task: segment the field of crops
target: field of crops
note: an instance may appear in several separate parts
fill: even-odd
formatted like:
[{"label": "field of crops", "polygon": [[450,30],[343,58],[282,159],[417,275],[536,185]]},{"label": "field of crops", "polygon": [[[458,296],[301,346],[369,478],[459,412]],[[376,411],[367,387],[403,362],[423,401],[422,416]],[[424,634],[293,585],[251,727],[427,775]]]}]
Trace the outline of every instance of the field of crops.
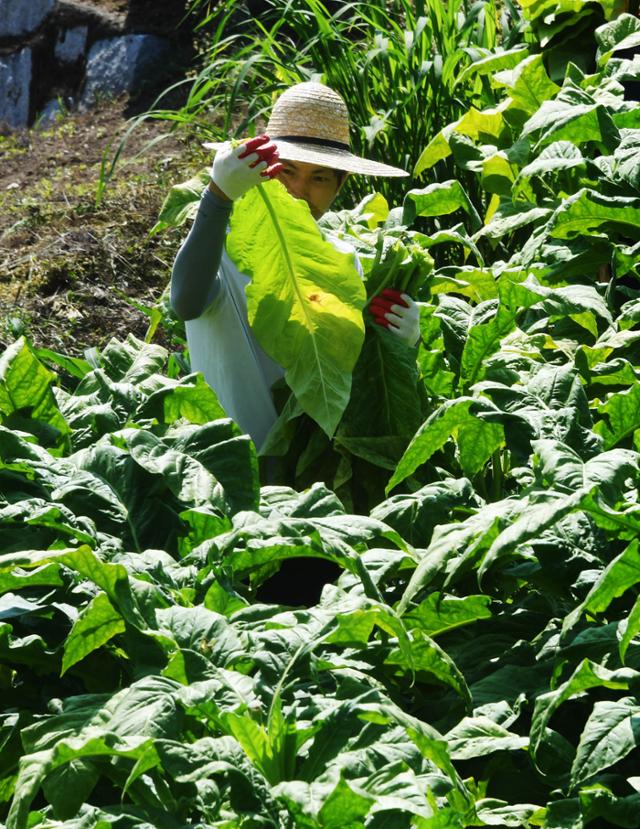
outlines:
[{"label": "field of crops", "polygon": [[[155,326],[180,329],[160,306],[145,342],[124,333],[79,360],[17,340],[0,358],[0,825],[9,829],[360,829],[441,829],[485,826],[563,829],[640,826],[640,106],[633,98],[640,73],[640,19],[602,3],[564,0],[501,6],[449,4],[447,20],[436,2],[356,5],[357,33],[308,0],[262,26],[261,52],[227,52],[221,27],[185,107],[172,118],[196,125],[224,65],[234,107],[254,67],[284,86],[315,70],[347,96],[347,83],[368,73],[371,95],[397,84],[383,120],[373,101],[361,151],[414,169],[412,186],[381,192],[350,190],[357,205],[324,216],[322,232],[348,238],[357,250],[365,280],[343,263],[344,277],[331,288],[343,312],[329,321],[305,307],[309,330],[291,326],[306,298],[329,290],[327,274],[296,261],[296,246],[322,259],[330,245],[277,181],[248,193],[233,210],[263,217],[260,231],[278,238],[287,267],[267,268],[233,220],[228,244],[253,278],[248,309],[262,343],[287,369],[287,387],[279,390],[281,415],[266,448],[277,461],[268,465],[225,413],[201,375],[187,372],[184,357],[152,343]],[[421,342],[415,351],[369,321],[365,302],[385,284],[410,286],[421,309]],[[170,192],[154,232],[192,217],[204,181],[201,173]],[[418,119],[421,105],[411,97],[426,78],[426,128],[389,155],[402,110]],[[295,25],[297,14],[316,27],[294,68],[280,26]],[[319,63],[336,36],[353,38],[352,67]],[[339,575],[308,601],[307,573],[318,574],[318,559],[332,564]],[[293,574],[281,604],[266,599],[279,569]],[[290,351],[304,355],[304,377],[298,372]],[[250,115],[263,106],[259,98],[245,103]],[[339,329],[340,359],[330,347]]]}]

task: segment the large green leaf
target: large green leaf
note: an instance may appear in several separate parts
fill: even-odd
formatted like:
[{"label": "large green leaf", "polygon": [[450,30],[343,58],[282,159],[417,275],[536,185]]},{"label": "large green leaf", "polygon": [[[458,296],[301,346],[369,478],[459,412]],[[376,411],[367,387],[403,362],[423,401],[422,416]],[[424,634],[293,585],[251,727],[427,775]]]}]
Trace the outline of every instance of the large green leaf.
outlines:
[{"label": "large green leaf", "polygon": [[96,547],[96,531],[92,523],[82,516],[77,516],[70,510],[63,506],[41,499],[25,498],[14,504],[8,504],[0,509],[0,538],[4,552],[23,550],[32,547],[44,547],[67,543],[71,540]]},{"label": "large green leaf", "polygon": [[487,551],[478,570],[478,579],[482,580],[485,574],[498,560],[509,556],[518,550],[524,548],[526,543],[538,539],[544,531],[558,523],[566,516],[580,507],[585,493],[579,489],[576,493],[559,497],[559,493],[551,493],[548,499],[544,496],[531,500],[527,509],[522,509],[520,513],[510,526],[503,530],[495,539]]},{"label": "large green leaf", "polygon": [[506,235],[530,224],[545,219],[550,216],[552,212],[550,208],[528,203],[513,202],[505,201],[490,218],[489,222],[473,235],[474,242],[483,237],[495,240],[499,239]]},{"label": "large green leaf", "polygon": [[[164,634],[171,636],[182,650],[195,651],[202,654],[216,666],[222,667],[236,655],[241,647],[241,639],[228,624],[226,618],[218,613],[200,606],[186,608],[175,606],[155,611],[158,624]],[[238,606],[243,607],[243,603],[239,601]]]},{"label": "large green leaf", "polygon": [[432,184],[422,189],[411,190],[405,195],[403,221],[409,225],[418,216],[437,216],[449,214],[461,209],[469,215],[472,227],[478,227],[481,223],[477,212],[460,182],[456,180]]},{"label": "large green leaf", "polygon": [[504,499],[493,504],[489,504],[463,521],[440,525],[435,528],[431,542],[423,553],[416,569],[409,581],[398,607],[398,613],[404,613],[412,600],[420,590],[430,585],[432,581],[446,573],[452,578],[459,566],[463,568],[467,561],[473,563],[474,558],[479,558],[497,536],[501,527],[506,526],[515,517],[527,509],[527,500]]},{"label": "large green leaf", "polygon": [[552,237],[564,239],[577,235],[588,235],[604,226],[620,227],[626,236],[634,238],[640,237],[640,199],[622,196],[612,197],[604,196],[591,189],[584,189],[567,198],[557,209],[549,220],[548,231]]},{"label": "large green leaf", "polygon": [[365,796],[364,794],[355,791],[341,778],[338,783],[323,804],[318,814],[321,825],[327,829],[338,829],[346,825],[359,823],[368,813],[374,800],[372,795]]},{"label": "large green leaf", "polygon": [[252,441],[240,431],[232,421],[227,419],[196,425],[181,425],[169,431],[164,437],[164,442],[181,455],[198,463],[219,481],[224,490],[225,499],[231,512],[244,509],[255,509],[259,501],[259,485],[258,462],[255,448]]},{"label": "large green leaf", "polygon": [[197,374],[188,376],[177,381],[163,378],[163,387],[151,393],[138,410],[137,417],[143,419],[150,417],[156,417],[159,421],[170,424],[182,418],[193,424],[204,424],[213,420],[227,417],[213,390],[206,382],[201,374]]},{"label": "large green leaf", "polygon": [[418,374],[415,351],[382,327],[373,324],[368,326],[363,347],[353,373],[353,386],[350,400],[341,423],[339,433],[341,437],[400,436],[411,437],[419,427],[421,420],[420,398],[418,392]]},{"label": "large green leaf", "polygon": [[131,429],[122,433],[134,461],[152,475],[161,476],[166,483],[168,489],[187,506],[201,506],[218,500],[216,490],[217,482],[213,475],[194,458],[171,447],[167,446],[165,442],[145,430]]},{"label": "large green leaf", "polygon": [[90,761],[75,759],[57,769],[47,776],[42,785],[43,794],[52,807],[56,816],[64,821],[66,826],[68,819],[75,817],[89,799],[94,788],[100,777],[99,772]]},{"label": "large green leaf", "polygon": [[499,48],[493,52],[475,60],[465,68],[455,82],[459,84],[470,75],[492,75],[497,72],[513,68],[515,66],[528,56],[528,50],[526,46],[522,45],[518,45],[510,49],[503,50]]},{"label": "large green leaf", "polygon": [[484,716],[475,716],[462,719],[446,736],[452,759],[461,760],[485,756],[495,751],[521,750],[528,747],[529,739],[510,731],[501,725]]},{"label": "large green leaf", "polygon": [[619,556],[615,557],[602,573],[586,597],[574,611],[567,615],[563,624],[563,632],[570,630],[584,612],[595,614],[603,613],[609,606],[614,599],[622,595],[631,587],[640,582],[640,556],[638,540],[634,539]]},{"label": "large green leaf", "polygon": [[[431,295],[449,291],[466,296],[478,302],[482,302],[497,297],[498,289],[494,273],[490,269],[478,268],[467,266],[456,266],[452,275],[445,269],[440,270],[430,283]],[[427,324],[431,323],[430,319]]]},{"label": "large green leaf", "polygon": [[528,114],[535,113],[545,100],[553,98],[560,88],[550,80],[545,68],[542,54],[529,56],[520,62],[515,68],[498,72],[494,77],[494,83],[507,87],[514,107],[522,110]]},{"label": "large green leaf", "polygon": [[[160,371],[166,362],[168,355],[167,351],[161,346],[145,342],[136,338],[133,334],[129,334],[123,341],[112,339],[102,351],[99,359],[100,365],[113,381],[138,385],[151,378],[154,373]],[[84,379],[79,388],[84,388],[90,384],[91,375],[87,375]]]},{"label": "large green leaf", "polygon": [[280,516],[276,513],[268,518],[249,513],[241,514],[234,519],[238,527],[232,532],[221,535],[201,545],[200,551],[214,561],[222,561],[232,569],[235,575],[242,577],[285,559],[299,557],[318,557],[332,559],[358,576],[362,580],[365,594],[373,598],[379,597],[359,553],[378,539],[384,538],[401,548],[406,550],[406,544],[396,532],[381,522],[362,516],[331,515],[325,518],[314,518],[306,519]]},{"label": "large green leaf", "polygon": [[509,161],[504,151],[499,151],[482,160],[482,168],[481,183],[483,188],[490,193],[495,193],[504,196],[511,196],[512,186],[517,174],[517,166]]},{"label": "large green leaf", "polygon": [[[69,768],[70,763],[84,769],[86,760],[96,757],[108,757],[122,788],[132,765],[128,763],[119,766],[118,757],[145,763],[148,768],[158,763],[153,743],[159,738],[175,739],[180,731],[181,715],[177,702],[180,686],[170,680],[151,675],[114,694],[89,694],[66,698],[55,706],[57,713],[42,718],[23,730],[22,737],[25,751],[21,761],[14,800],[9,815],[8,824],[17,828],[25,825],[28,806],[40,785],[52,787],[57,779],[71,782],[73,775]],[[66,810],[75,798],[60,791],[55,798]],[[82,786],[88,786],[95,781],[83,774],[80,781]]]},{"label": "large green leaf", "polygon": [[538,820],[543,812],[542,808],[533,804],[524,803],[510,804],[506,801],[493,798],[483,798],[475,803],[477,816],[487,825],[522,827],[528,825],[536,825],[530,820],[535,816]]},{"label": "large green leaf", "polygon": [[[453,436],[460,444],[461,465],[465,471],[471,474],[478,471],[502,443],[504,434],[501,425],[481,420],[476,413],[494,409],[491,403],[481,398],[461,397],[454,400],[447,401],[434,412],[420,428],[407,448],[387,486],[387,493],[412,474],[449,440]],[[465,435],[464,429],[472,430],[469,435]]]},{"label": "large green leaf", "polygon": [[500,137],[508,128],[503,113],[499,106],[481,111],[472,106],[459,120],[448,125],[433,138],[421,154],[413,170],[413,175],[417,176],[451,154],[449,139],[453,132],[467,136],[480,143],[486,143],[497,144]]},{"label": "large green leaf", "polygon": [[640,22],[635,15],[624,13],[597,28],[594,34],[598,44],[598,56],[600,61],[604,63],[608,57],[616,51],[630,49],[640,45]]},{"label": "large green leaf", "polygon": [[601,104],[591,100],[580,102],[573,100],[562,91],[554,100],[546,100],[524,125],[522,131],[522,136],[536,142],[535,147],[540,149],[553,142],[566,139],[579,146],[588,142],[600,142],[613,150],[619,140],[618,131],[607,109]]},{"label": "large green leaf", "polygon": [[22,337],[6,349],[0,358],[0,412],[8,428],[20,428],[39,434],[46,446],[60,444],[68,435],[69,427],[59,409],[51,388],[54,376],[36,357]]},{"label": "large green leaf", "polygon": [[471,476],[482,471],[489,460],[496,457],[496,453],[505,446],[505,434],[502,424],[486,421],[479,417],[474,417],[466,420],[458,430],[456,438],[459,452],[460,464],[466,475]]},{"label": "large green leaf", "polygon": [[444,594],[435,591],[416,607],[404,616],[405,625],[410,628],[416,626],[425,633],[434,636],[459,627],[467,625],[479,620],[491,618],[490,600],[488,596],[479,595],[462,597]]},{"label": "large green leaf", "polygon": [[27,829],[30,806],[45,778],[57,770],[76,760],[96,757],[137,759],[152,748],[153,742],[150,738],[141,736],[125,737],[115,740],[111,734],[99,734],[94,731],[81,736],[60,740],[52,749],[25,756],[21,761],[20,770],[13,802],[7,818],[7,829]]},{"label": "large green leaf", "polygon": [[573,789],[626,756],[640,744],[640,707],[634,697],[624,697],[618,700],[606,700],[596,702],[582,733],[571,772],[571,785]]},{"label": "large green leaf", "polygon": [[100,592],[81,613],[65,641],[62,668],[62,673],[66,672],[70,667],[107,642],[115,635],[124,631],[125,627],[123,618],[112,606],[106,594]]},{"label": "large green leaf", "polygon": [[89,447],[74,454],[71,461],[84,473],[68,480],[56,493],[56,497],[74,511],[90,516],[102,530],[121,536],[126,546],[141,551],[148,546],[162,547],[170,535],[176,531],[179,522],[174,512],[166,507],[171,503],[176,504],[170,491],[158,477],[157,481],[133,459],[129,452],[117,445],[113,435],[109,434]]},{"label": "large green leaf", "polygon": [[576,668],[571,676],[563,683],[553,690],[539,696],[536,701],[534,711],[530,735],[531,739],[531,752],[535,760],[539,749],[546,739],[547,729],[549,721],[559,706],[567,700],[592,688],[605,688],[617,690],[628,690],[631,683],[637,683],[640,676],[637,671],[629,669],[620,669],[616,671],[611,671],[588,660],[584,660]]},{"label": "large green leaf", "polygon": [[576,451],[558,441],[551,439],[543,439],[534,442],[533,446],[535,450],[539,476],[544,486],[556,489],[567,494],[575,494],[579,489],[590,490],[597,488],[604,497],[617,501],[623,491],[628,478],[637,472],[639,457],[637,453],[630,450],[615,449],[600,453],[584,462]]},{"label": "large green leaf", "polygon": [[281,806],[285,807],[289,818],[295,826],[306,827],[327,827],[327,829],[353,828],[363,825],[363,821],[375,800],[372,794],[367,795],[362,789],[355,791],[341,775],[335,787],[331,782],[319,782],[307,783],[299,780],[282,782],[275,787],[274,793]]},{"label": "large green leaf", "polygon": [[634,130],[623,133],[621,143],[616,149],[614,153],[614,174],[617,180],[625,183],[631,186],[635,192],[640,191],[640,131]]},{"label": "large green leaf", "polygon": [[[544,14],[551,16],[556,16],[562,14],[579,12],[591,0],[520,0],[520,5],[527,20],[535,20]],[[600,4],[604,6],[605,2]]]},{"label": "large green leaf", "polygon": [[635,382],[630,388],[624,391],[613,394],[607,398],[605,402],[598,407],[598,413],[604,417],[595,424],[594,431],[603,437],[606,449],[611,448],[633,435],[640,427],[640,384]]},{"label": "large green leaf", "polygon": [[579,148],[570,141],[556,141],[546,147],[529,163],[521,169],[514,185],[514,198],[526,184],[527,180],[534,176],[544,176],[562,170],[577,168],[584,168],[586,161]]},{"label": "large green leaf", "polygon": [[416,672],[431,675],[437,680],[450,686],[462,697],[469,709],[471,708],[471,695],[463,674],[450,656],[433,639],[420,629],[416,628],[412,635],[409,657],[399,648],[392,650],[387,658],[386,663],[404,668],[412,673]]},{"label": "large green leaf", "polygon": [[477,503],[471,484],[467,479],[450,479],[426,485],[415,492],[393,496],[377,505],[371,512],[371,517],[376,518],[391,526],[400,533],[403,538],[415,547],[426,547],[435,527],[451,519],[453,511],[458,508],[465,510]]},{"label": "large green leaf", "polygon": [[181,226],[189,220],[194,218],[197,213],[203,190],[210,180],[210,172],[206,169],[184,183],[172,186],[160,210],[158,220],[151,230],[152,234],[168,228]]},{"label": "large green leaf", "polygon": [[625,481],[638,468],[638,456],[632,451],[614,450],[600,454],[584,463],[572,450],[556,441],[545,439],[532,442],[540,468],[540,475],[547,487],[555,485],[556,489],[543,489],[532,497],[529,507],[493,541],[483,560],[478,572],[480,579],[497,560],[538,537],[542,532],[555,524],[567,515],[583,507],[594,490],[600,489],[605,496],[617,495],[624,485]]},{"label": "large green leaf", "polygon": [[10,570],[5,570],[0,567],[0,594],[10,591],[18,590],[24,587],[30,587],[36,585],[59,586],[63,584],[58,567],[53,564],[47,564],[30,572],[23,570],[19,567],[15,567]]},{"label": "large green leaf", "polygon": [[340,253],[322,237],[306,204],[289,196],[281,183],[273,181],[249,191],[234,207],[227,243],[228,250],[238,267],[252,278],[247,290],[249,320],[256,337],[267,353],[285,369],[285,379],[303,408],[331,437],[348,402],[351,386],[351,375],[364,339],[364,325],[361,312],[365,301],[364,287],[355,267],[352,254]]},{"label": "large green leaf", "polygon": [[[592,821],[598,818],[602,818],[612,825],[626,829],[634,829],[637,824],[637,818],[640,808],[640,794],[636,793],[624,796],[615,795],[612,791],[601,784],[597,784],[590,787],[584,787],[580,790],[579,797],[580,804],[587,820]],[[636,781],[630,778],[629,782],[637,787]]]},{"label": "large green leaf", "polygon": [[[15,566],[32,567],[52,562],[61,563],[88,579],[104,592],[113,606],[117,608],[122,618],[132,625],[145,627],[145,623],[132,596],[128,571],[122,565],[103,562],[88,546],[81,546],[74,550],[59,550],[19,553],[12,556],[7,556],[5,561],[0,562],[0,566]],[[99,617],[107,607],[101,603]]]},{"label": "large green leaf", "polygon": [[495,316],[487,321],[473,326],[468,333],[461,356],[460,373],[460,387],[467,390],[482,378],[486,367],[487,358],[498,349],[503,338],[514,329],[516,318],[516,313],[501,303]]}]

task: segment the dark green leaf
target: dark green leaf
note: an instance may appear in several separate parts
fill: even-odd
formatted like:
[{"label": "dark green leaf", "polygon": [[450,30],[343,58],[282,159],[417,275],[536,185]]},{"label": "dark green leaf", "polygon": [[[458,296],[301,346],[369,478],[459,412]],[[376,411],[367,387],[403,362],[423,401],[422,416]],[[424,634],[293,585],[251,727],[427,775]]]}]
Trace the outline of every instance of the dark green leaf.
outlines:
[{"label": "dark green leaf", "polygon": [[534,760],[545,738],[546,728],[552,716],[563,702],[591,688],[601,687],[613,689],[628,690],[631,682],[636,682],[640,676],[637,672],[627,668],[614,671],[608,670],[588,660],[584,660],[576,668],[571,677],[555,689],[539,696],[536,700],[530,735],[531,739],[531,752]]},{"label": "dark green leaf", "polygon": [[125,627],[124,621],[120,614],[113,608],[106,594],[100,593],[82,611],[65,641],[62,668],[62,675],[73,665],[109,641],[113,636],[124,631]]},{"label": "dark green leaf", "polygon": [[574,790],[581,784],[626,756],[637,747],[640,741],[640,709],[634,697],[624,697],[617,700],[596,701],[582,733],[571,772],[571,785]]},{"label": "dark green leaf", "polygon": [[404,616],[405,624],[410,628],[417,626],[424,632],[432,636],[472,623],[479,620],[491,618],[492,614],[489,608],[491,601],[489,597],[482,595],[459,597],[434,592],[426,599]]}]

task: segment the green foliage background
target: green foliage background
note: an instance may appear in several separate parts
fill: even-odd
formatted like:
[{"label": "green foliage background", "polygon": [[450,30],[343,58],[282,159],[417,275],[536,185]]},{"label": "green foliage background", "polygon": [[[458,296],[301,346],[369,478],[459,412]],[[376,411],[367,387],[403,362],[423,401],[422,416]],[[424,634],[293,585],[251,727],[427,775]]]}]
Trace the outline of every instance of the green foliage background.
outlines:
[{"label": "green foliage background", "polygon": [[[357,433],[367,401],[346,409],[334,439],[316,437],[294,458],[293,485],[265,484],[254,446],[225,415],[200,375],[182,373],[176,356],[128,336],[80,361],[17,341],[0,357],[0,687],[0,818],[8,829],[28,827],[400,827],[533,826],[568,828],[637,827],[640,810],[639,752],[640,606],[639,596],[640,326],[640,108],[628,93],[640,70],[629,50],[640,44],[640,21],[593,3],[540,8],[561,26],[570,14],[598,16],[593,43],[584,43],[595,65],[566,64],[561,76],[545,62],[544,49],[489,46],[461,69],[469,82],[492,90],[492,106],[464,106],[418,148],[416,174],[450,170],[392,200],[369,195],[354,209],[326,217],[326,229],[348,235],[362,257],[367,278],[398,258],[408,270],[427,251],[434,257],[420,288],[422,334],[411,393],[388,384],[386,432]],[[332,561],[342,573],[311,606],[266,604],[260,594],[282,562]],[[172,192],[160,222],[174,224],[189,216],[196,186]],[[365,359],[398,360],[392,335],[382,332]]]}]

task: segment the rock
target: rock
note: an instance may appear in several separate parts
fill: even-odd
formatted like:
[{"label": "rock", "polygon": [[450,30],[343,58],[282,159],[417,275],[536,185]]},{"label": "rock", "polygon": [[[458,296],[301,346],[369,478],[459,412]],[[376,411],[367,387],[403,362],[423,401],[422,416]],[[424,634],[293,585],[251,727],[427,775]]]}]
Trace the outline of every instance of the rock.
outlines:
[{"label": "rock", "polygon": [[159,67],[168,55],[169,49],[168,41],[153,35],[135,35],[131,34],[97,41],[90,49],[87,59],[85,82],[79,105],[80,109],[88,109],[100,95],[116,96],[128,91],[134,91],[137,83],[144,77],[148,77],[153,73],[154,67]]},{"label": "rock", "polygon": [[32,60],[31,49],[27,47],[15,52],[0,57],[0,121],[4,121],[13,127],[26,126],[29,118],[30,89],[32,73]]},{"label": "rock", "polygon": [[62,30],[59,34],[55,46],[55,55],[56,59],[63,63],[74,63],[84,55],[87,40],[88,30],[88,26],[80,26],[69,29]]},{"label": "rock", "polygon": [[7,0],[0,0],[0,37],[10,37],[23,35],[36,31],[55,6],[55,0]]}]

